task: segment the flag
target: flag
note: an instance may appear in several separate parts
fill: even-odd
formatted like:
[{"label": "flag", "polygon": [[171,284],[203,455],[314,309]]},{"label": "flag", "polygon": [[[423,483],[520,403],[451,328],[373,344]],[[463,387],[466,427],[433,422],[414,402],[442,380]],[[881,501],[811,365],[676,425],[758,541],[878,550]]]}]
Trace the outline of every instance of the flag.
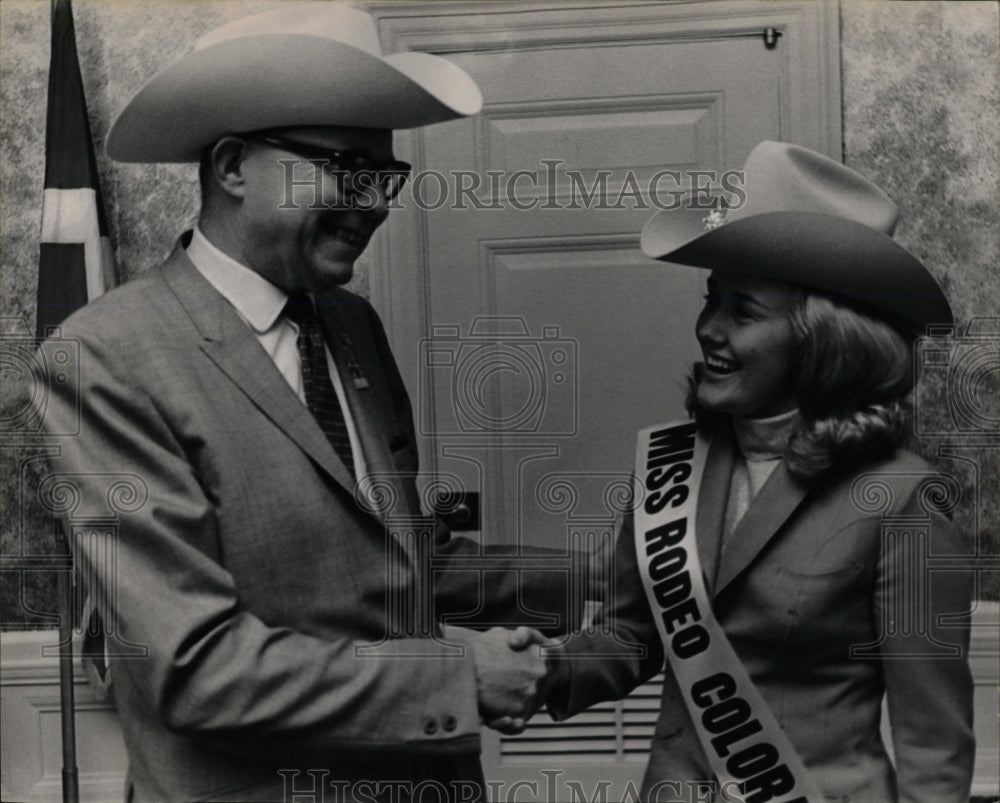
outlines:
[{"label": "flag", "polygon": [[[116,283],[113,258],[107,229],[76,44],[75,30],[70,0],[53,0],[49,81],[48,85],[45,158],[46,162],[40,245],[36,338],[43,339],[71,313],[97,297]],[[107,697],[110,686],[106,660],[107,650],[101,621],[88,599],[82,603],[84,639],[81,652],[87,676],[99,697]],[[60,612],[64,622],[76,622],[76,600],[65,575],[60,575]]]},{"label": "flag", "polygon": [[59,325],[70,313],[94,299],[115,284],[115,275],[77,51],[74,25],[70,0],[52,0],[52,31],[46,129],[46,163],[41,233],[36,334],[39,339],[46,337],[50,327]]}]

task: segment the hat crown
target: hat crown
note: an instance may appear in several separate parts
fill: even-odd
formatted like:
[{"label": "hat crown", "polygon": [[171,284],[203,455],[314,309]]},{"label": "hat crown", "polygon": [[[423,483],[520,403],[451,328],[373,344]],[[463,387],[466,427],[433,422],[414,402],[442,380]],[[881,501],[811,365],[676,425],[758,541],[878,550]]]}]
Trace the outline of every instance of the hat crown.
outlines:
[{"label": "hat crown", "polygon": [[483,98],[473,78],[454,63],[427,52],[405,52],[382,56],[376,21],[367,12],[336,1],[299,2],[285,1],[281,8],[234,20],[204,34],[193,49],[154,75],[132,98],[116,118],[107,136],[107,151],[114,160],[136,162],[197,162],[205,146],[227,134],[293,126],[395,129],[418,127],[479,113]]},{"label": "hat crown", "polygon": [[741,207],[731,210],[726,219],[730,221],[753,215],[774,212],[813,212],[845,218],[891,236],[899,216],[899,207],[879,187],[855,171],[824,155],[797,145],[765,140],[753,149],[744,166],[744,189],[747,200]]},{"label": "hat crown", "polygon": [[291,3],[288,8],[265,12],[238,19],[210,31],[197,40],[194,50],[199,51],[229,41],[255,36],[308,36],[324,38],[360,49],[378,57],[383,56],[374,19],[363,11],[336,3]]},{"label": "hat crown", "polygon": [[950,324],[954,317],[944,291],[924,265],[891,237],[899,212],[897,205],[877,186],[854,171],[821,154],[795,145],[766,141],[754,148],[745,164],[743,174],[744,203],[719,214],[717,209],[707,216],[704,205],[661,210],[646,222],[640,241],[643,252],[660,261],[790,283],[856,303],[912,335],[930,324]]}]

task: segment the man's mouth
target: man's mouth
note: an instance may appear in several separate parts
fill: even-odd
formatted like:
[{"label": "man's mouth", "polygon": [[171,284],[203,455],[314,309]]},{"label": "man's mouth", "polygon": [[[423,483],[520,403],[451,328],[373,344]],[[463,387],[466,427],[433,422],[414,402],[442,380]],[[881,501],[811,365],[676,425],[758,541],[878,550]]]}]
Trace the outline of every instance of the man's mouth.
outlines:
[{"label": "man's mouth", "polygon": [[707,370],[713,373],[723,375],[733,373],[739,369],[739,363],[732,360],[709,354],[704,354],[704,363]]},{"label": "man's mouth", "polygon": [[363,249],[367,243],[369,238],[369,231],[352,227],[334,224],[326,226],[326,231],[330,234],[334,236],[339,240],[359,249]]}]

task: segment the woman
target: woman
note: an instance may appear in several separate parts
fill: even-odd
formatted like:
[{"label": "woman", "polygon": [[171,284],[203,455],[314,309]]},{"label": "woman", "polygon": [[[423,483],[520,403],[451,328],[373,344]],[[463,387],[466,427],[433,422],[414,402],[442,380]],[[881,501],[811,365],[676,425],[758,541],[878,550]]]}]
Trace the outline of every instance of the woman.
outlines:
[{"label": "woman", "polygon": [[[967,629],[942,627],[937,614],[968,612],[972,585],[967,575],[922,570],[921,555],[962,553],[962,543],[925,489],[935,476],[930,466],[904,448],[913,335],[928,324],[952,321],[947,301],[926,268],[891,239],[897,208],[875,185],[838,163],[800,147],[766,141],[753,150],[745,168],[746,203],[720,225],[717,213],[697,220],[698,235],[681,213],[661,212],[648,223],[642,238],[644,252],[663,261],[708,268],[707,295],[695,329],[703,357],[693,372],[690,407],[704,442],[704,468],[689,480],[695,502],[690,519],[706,595],[699,610],[696,593],[664,615],[656,603],[692,587],[691,579],[655,586],[657,568],[643,564],[658,530],[641,522],[650,509],[657,509],[671,455],[659,460],[618,539],[613,596],[591,628],[560,646],[548,702],[551,715],[561,720],[599,701],[620,698],[658,672],[668,654],[663,696],[642,791],[643,800],[702,800],[706,783],[724,776],[712,768],[728,764],[749,802],[794,798],[812,782],[827,801],[968,801],[973,762],[972,683],[966,659]],[[804,765],[808,781],[787,795],[766,752],[736,752],[766,731],[768,719]],[[689,655],[728,640],[730,658],[711,659],[708,683],[677,679],[689,671]],[[742,673],[762,699],[743,705],[718,679]],[[895,769],[879,734],[882,697],[887,694]],[[677,648],[677,630],[693,635],[684,651]],[[731,800],[738,784],[721,785],[720,799]],[[734,705],[708,709],[728,696]],[[713,636],[709,621],[713,613],[720,632]],[[741,727],[724,724],[726,710]]]}]

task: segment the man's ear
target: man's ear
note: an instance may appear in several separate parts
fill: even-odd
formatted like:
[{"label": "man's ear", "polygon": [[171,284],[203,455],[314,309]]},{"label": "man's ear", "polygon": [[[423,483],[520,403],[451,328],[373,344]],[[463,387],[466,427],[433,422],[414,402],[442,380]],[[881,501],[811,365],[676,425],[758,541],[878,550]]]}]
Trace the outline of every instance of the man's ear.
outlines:
[{"label": "man's ear", "polygon": [[208,159],[211,180],[221,191],[234,198],[243,198],[244,192],[245,178],[243,172],[243,164],[251,146],[246,140],[236,136],[223,136],[212,147]]}]

